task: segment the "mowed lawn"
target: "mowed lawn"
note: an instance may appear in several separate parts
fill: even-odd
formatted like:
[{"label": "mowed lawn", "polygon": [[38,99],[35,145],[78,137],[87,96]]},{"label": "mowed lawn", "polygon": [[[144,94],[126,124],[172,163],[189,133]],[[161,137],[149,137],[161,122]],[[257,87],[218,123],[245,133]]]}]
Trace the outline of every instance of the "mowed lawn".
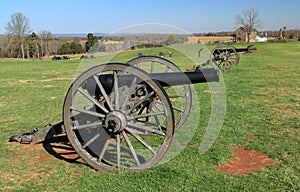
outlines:
[{"label": "mowed lawn", "polygon": [[[9,143],[8,138],[12,135],[29,131],[36,127],[41,129],[49,123],[54,123],[62,120],[62,108],[65,95],[76,74],[80,60],[58,61],[13,61],[9,59],[0,59],[0,171],[0,191],[300,191],[300,56],[300,42],[291,43],[258,43],[254,44],[257,50],[254,54],[241,54],[240,62],[235,70],[223,74],[226,87],[227,107],[223,128],[213,146],[204,154],[199,154],[199,147],[210,117],[211,93],[205,84],[196,85],[201,109],[201,114],[197,130],[192,139],[180,154],[169,161],[146,171],[138,172],[108,172],[96,171],[83,163],[71,163],[57,158],[47,152],[42,144],[34,145],[23,145],[16,143]],[[240,175],[225,173],[217,169],[218,166],[229,161],[234,157],[232,151],[239,147],[260,152],[275,160],[275,164],[263,168],[246,175]],[[117,55],[114,60],[125,62],[136,56],[139,51],[130,51]],[[175,62],[184,70],[188,67],[181,56],[165,57]],[[141,51],[146,54],[157,54],[159,50],[166,51],[166,47]],[[246,47],[246,44],[237,44],[236,47]],[[209,45],[208,49],[212,49],[215,45]]]}]

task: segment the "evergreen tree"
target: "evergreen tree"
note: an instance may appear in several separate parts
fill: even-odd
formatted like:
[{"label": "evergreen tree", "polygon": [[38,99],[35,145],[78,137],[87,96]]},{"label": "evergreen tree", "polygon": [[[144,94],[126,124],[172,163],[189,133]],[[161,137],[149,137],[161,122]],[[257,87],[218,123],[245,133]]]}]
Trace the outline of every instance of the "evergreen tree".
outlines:
[{"label": "evergreen tree", "polygon": [[93,35],[92,33],[88,33],[87,38],[88,38],[86,43],[85,44],[85,49],[87,53],[97,41],[97,40]]}]

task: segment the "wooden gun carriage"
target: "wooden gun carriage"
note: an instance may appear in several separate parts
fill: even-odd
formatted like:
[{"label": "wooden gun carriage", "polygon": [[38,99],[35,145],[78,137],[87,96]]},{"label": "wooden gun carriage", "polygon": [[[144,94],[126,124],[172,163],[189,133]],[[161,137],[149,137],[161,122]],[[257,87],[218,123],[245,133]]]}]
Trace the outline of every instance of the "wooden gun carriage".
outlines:
[{"label": "wooden gun carriage", "polygon": [[[171,143],[173,135],[185,122],[189,114],[192,104],[190,84],[219,81],[219,69],[208,69],[196,70],[193,72],[182,72],[175,64],[170,61],[160,57],[150,56],[141,56],[131,60],[126,63],[109,63],[95,66],[82,73],[71,85],[65,97],[63,109],[63,120],[41,131],[34,131],[32,141],[35,143],[43,142],[51,136],[55,135],[66,134],[68,140],[79,156],[89,165],[98,170],[113,170],[117,169],[134,170],[144,170],[152,167],[161,160]],[[175,91],[177,87],[182,91]]]}]

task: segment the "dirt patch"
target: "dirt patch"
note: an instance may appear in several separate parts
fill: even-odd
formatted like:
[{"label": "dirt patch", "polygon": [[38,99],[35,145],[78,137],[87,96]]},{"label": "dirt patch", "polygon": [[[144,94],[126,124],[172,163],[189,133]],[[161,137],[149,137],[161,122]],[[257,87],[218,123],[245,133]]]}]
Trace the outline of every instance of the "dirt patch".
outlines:
[{"label": "dirt patch", "polygon": [[46,153],[38,156],[37,155],[36,162],[39,163],[43,163],[48,159],[53,156],[49,155],[51,154]]},{"label": "dirt patch", "polygon": [[15,151],[17,155],[22,157],[25,158],[30,158],[31,160],[27,162],[30,164],[41,164],[46,163],[48,159],[54,158],[63,159],[67,161],[74,161],[81,162],[79,156],[75,151],[73,148],[68,145],[64,145],[59,143],[51,143],[51,147],[50,144],[48,147],[52,148],[51,149],[50,153],[46,151],[42,144],[21,144],[21,147],[22,148],[16,149],[12,147],[11,148],[10,150]]},{"label": "dirt patch", "polygon": [[11,151],[11,158],[2,158],[7,165],[1,172],[2,184],[4,184],[3,191],[24,190],[28,187],[28,182],[38,183],[48,180],[50,176],[57,172],[57,169],[54,168],[47,164],[52,157],[52,155],[48,154],[43,148],[42,144],[26,144],[12,143],[8,143],[6,150]]},{"label": "dirt patch", "polygon": [[221,165],[217,168],[221,171],[228,173],[243,175],[247,175],[252,172],[256,170],[260,170],[266,166],[271,165],[276,163],[276,161],[270,158],[266,155],[260,152],[253,150],[246,150],[242,147],[241,147],[234,150],[233,151],[233,155],[236,157],[232,159],[227,163]]},{"label": "dirt patch", "polygon": [[31,160],[26,163],[30,164],[36,164],[45,163],[46,160],[52,157],[53,156],[44,151],[42,144],[18,144],[17,142],[17,145],[21,145],[21,148],[20,148],[16,150],[15,151],[17,155],[25,159],[31,158],[29,159]]},{"label": "dirt patch", "polygon": [[11,143],[13,147],[13,145],[18,145],[20,146],[19,149],[14,149],[16,152],[16,154],[21,156],[23,155],[30,154],[34,151],[38,150],[42,150],[42,144],[23,144],[15,143]]}]

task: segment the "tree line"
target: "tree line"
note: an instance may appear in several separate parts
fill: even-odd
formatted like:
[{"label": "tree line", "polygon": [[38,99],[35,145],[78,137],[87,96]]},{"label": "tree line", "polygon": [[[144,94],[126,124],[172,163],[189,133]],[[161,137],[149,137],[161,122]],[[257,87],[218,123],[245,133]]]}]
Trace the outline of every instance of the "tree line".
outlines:
[{"label": "tree line", "polygon": [[121,35],[99,36],[95,36],[91,33],[87,34],[87,38],[77,37],[61,37],[53,36],[50,31],[42,30],[38,33],[31,31],[29,20],[23,13],[19,12],[12,15],[6,26],[7,35],[0,36],[0,57],[15,58],[37,58],[46,57],[52,55],[74,54],[87,53],[88,51],[95,52],[112,52],[127,49],[137,49],[142,41],[143,47],[147,47],[155,45],[161,46],[187,42],[187,35],[156,34],[140,34],[120,36]]},{"label": "tree line", "polygon": [[85,52],[81,44],[79,43],[80,39],[76,38],[72,39],[63,37],[53,37],[50,31],[42,30],[38,33],[34,32],[30,29],[30,25],[29,20],[23,13],[19,12],[13,14],[10,19],[5,28],[7,32],[6,34],[0,37],[0,57],[19,58],[39,58],[55,54],[70,54],[81,53]]},{"label": "tree line", "polygon": [[140,42],[142,42],[144,47],[155,45],[160,45],[160,46],[186,42],[188,36],[184,35],[149,34],[129,35],[122,36],[118,35],[102,36],[95,36],[91,33],[87,34],[87,38],[75,37],[57,37],[52,35],[50,31],[43,30],[38,33],[34,32],[30,29],[29,19],[22,13],[19,12],[12,15],[10,21],[7,23],[6,28],[7,34],[3,36],[0,36],[0,57],[17,58],[39,58],[52,55],[75,54],[85,53],[89,51],[94,52],[110,52],[119,51],[125,49],[135,49],[139,47]]}]

